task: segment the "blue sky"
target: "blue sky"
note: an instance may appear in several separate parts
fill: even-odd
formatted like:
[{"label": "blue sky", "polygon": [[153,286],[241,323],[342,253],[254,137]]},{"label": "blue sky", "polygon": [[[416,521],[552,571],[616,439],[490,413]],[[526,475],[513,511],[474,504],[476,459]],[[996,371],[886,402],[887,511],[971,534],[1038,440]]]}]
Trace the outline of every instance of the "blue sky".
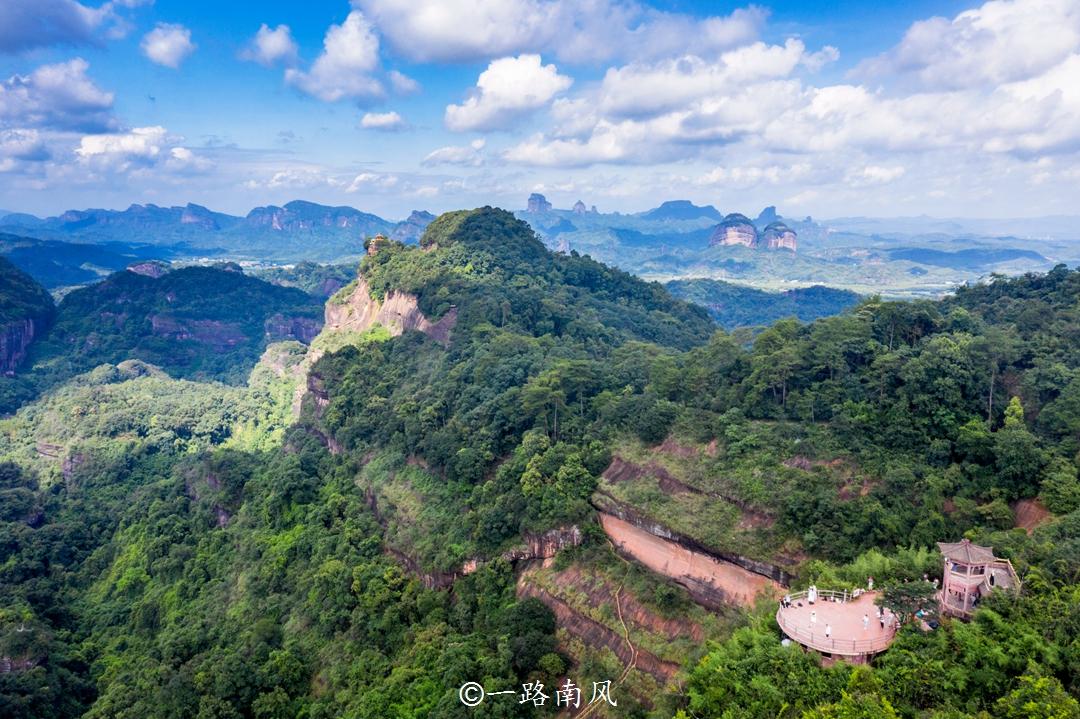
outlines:
[{"label": "blue sky", "polygon": [[434,211],[488,204],[519,208],[530,191],[541,191],[561,207],[580,199],[604,210],[638,211],[675,197],[710,203],[725,211],[755,212],[768,203],[791,215],[867,215],[1010,216],[1080,213],[1080,4],[1075,0],[995,0],[987,3],[907,2],[642,3],[629,0],[326,0],[257,3],[160,0],[6,0],[0,6],[0,208],[43,214],[71,208],[195,202],[230,213],[297,198],[354,206],[395,218],[417,207]]}]

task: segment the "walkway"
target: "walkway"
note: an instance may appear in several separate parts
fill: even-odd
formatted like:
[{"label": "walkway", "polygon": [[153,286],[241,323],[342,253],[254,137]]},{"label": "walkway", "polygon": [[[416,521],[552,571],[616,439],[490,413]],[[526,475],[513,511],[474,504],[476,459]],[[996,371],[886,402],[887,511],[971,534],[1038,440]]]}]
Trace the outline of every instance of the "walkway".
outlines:
[{"label": "walkway", "polygon": [[[876,654],[889,646],[895,635],[895,618],[889,609],[884,610],[886,620],[884,629],[876,617],[875,592],[864,592],[858,598],[842,601],[844,594],[820,590],[817,600],[812,606],[807,600],[805,591],[791,595],[792,601],[789,607],[780,606],[776,615],[778,624],[787,636],[800,644],[824,653],[852,657]],[[869,617],[869,626],[864,628],[863,621],[864,614]],[[826,637],[826,626],[831,629],[830,636]]]}]

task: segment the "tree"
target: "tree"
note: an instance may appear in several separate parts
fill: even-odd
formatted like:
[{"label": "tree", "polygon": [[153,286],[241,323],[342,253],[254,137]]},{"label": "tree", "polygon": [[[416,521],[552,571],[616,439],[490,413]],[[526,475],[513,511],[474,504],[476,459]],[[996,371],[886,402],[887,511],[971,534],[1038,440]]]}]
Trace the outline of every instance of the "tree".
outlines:
[{"label": "tree", "polygon": [[1038,670],[1031,670],[1018,679],[1018,686],[1008,695],[999,699],[994,708],[994,717],[1001,719],[1080,719],[1080,703],[1067,693],[1056,678],[1042,675]]},{"label": "tree", "polygon": [[839,702],[820,706],[813,710],[802,713],[802,719],[898,719],[899,716],[888,699],[883,696],[883,687],[881,682],[868,667],[862,666],[855,668],[850,677],[847,688],[843,692]]},{"label": "tree", "polygon": [[935,596],[936,590],[932,583],[920,580],[906,582],[887,584],[881,594],[874,601],[880,606],[889,608],[897,616],[901,623],[905,623],[921,611],[923,616],[936,614],[937,604]]}]

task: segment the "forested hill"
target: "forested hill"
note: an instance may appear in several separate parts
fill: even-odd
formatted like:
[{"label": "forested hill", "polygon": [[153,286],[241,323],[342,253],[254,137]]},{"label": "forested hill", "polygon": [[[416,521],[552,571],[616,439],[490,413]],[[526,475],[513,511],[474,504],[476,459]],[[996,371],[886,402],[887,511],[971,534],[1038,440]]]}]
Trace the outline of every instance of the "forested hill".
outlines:
[{"label": "forested hill", "polygon": [[[24,362],[31,343],[46,331],[54,313],[54,303],[49,293],[28,275],[0,256],[0,374],[11,375]],[[0,406],[4,403],[0,389]]]},{"label": "forested hill", "polygon": [[666,282],[665,287],[674,296],[706,307],[712,318],[722,327],[730,331],[740,327],[765,326],[787,317],[794,317],[805,323],[840,313],[858,303],[861,297],[855,292],[818,285],[775,292],[766,291],[713,279],[696,278]]},{"label": "forested hill", "polygon": [[159,367],[176,377],[243,382],[269,342],[291,339],[308,342],[317,334],[322,324],[322,309],[318,302],[301,290],[276,286],[246,275],[235,265],[184,268],[171,271],[150,262],[131,270],[117,272],[100,283],[68,293],[60,303],[51,333],[33,348],[34,373],[55,383],[103,363],[116,363],[126,359],[139,359]]},{"label": "forested hill", "polygon": [[[468,711],[456,694],[466,680],[511,690],[528,681],[617,679],[619,716],[972,719],[986,717],[1075,717],[1080,711],[1080,485],[1076,476],[1080,438],[1080,274],[1066,269],[968,289],[943,302],[862,302],[845,313],[808,324],[784,319],[761,332],[749,347],[716,329],[703,309],[584,256],[550,254],[527,227],[501,210],[485,208],[443,215],[428,227],[418,248],[383,240],[369,247],[357,279],[328,300],[327,325],[308,353],[298,343],[268,345],[245,387],[180,381],[141,363],[114,360],[66,382],[0,424],[0,531],[0,662],[0,715],[16,717],[259,717],[545,717],[553,711],[511,701]],[[783,645],[768,601],[754,610],[695,603],[695,596],[613,553],[596,515],[617,510],[660,538],[680,536],[697,551],[777,567],[796,585],[855,586],[869,574],[890,588],[941,570],[933,542],[969,536],[1013,561],[1025,582],[1021,596],[992,596],[970,624],[945,621],[931,634],[909,626],[870,669],[822,665],[815,655]],[[166,311],[165,277],[121,279],[124,297]],[[204,277],[201,311],[221,302],[222,271]],[[83,296],[90,311],[117,311],[109,293]],[[562,549],[549,567],[530,564],[539,549]],[[1037,520],[1017,529],[1021,507],[1038,507]]]}]

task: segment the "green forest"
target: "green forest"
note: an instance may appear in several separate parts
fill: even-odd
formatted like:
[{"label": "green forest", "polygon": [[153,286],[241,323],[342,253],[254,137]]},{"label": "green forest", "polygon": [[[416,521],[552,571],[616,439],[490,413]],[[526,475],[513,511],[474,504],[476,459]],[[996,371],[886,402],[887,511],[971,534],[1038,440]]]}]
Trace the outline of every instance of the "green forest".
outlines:
[{"label": "green forest", "polygon": [[[1066,268],[964,286],[944,299],[897,302],[868,297],[832,317],[746,321],[767,327],[753,335],[723,331],[704,308],[584,255],[550,253],[527,225],[500,209],[444,213],[427,228],[418,246],[381,242],[358,269],[374,303],[405,294],[428,320],[455,316],[449,342],[377,325],[316,357],[298,332],[270,332],[277,315],[321,322],[318,293],[339,271],[320,269],[274,277],[302,289],[280,287],[221,268],[178,269],[156,279],[124,272],[63,298],[51,328],[10,382],[29,382],[34,392],[11,395],[0,429],[0,670],[0,716],[18,718],[286,719],[556,716],[556,707],[495,700],[467,709],[457,696],[464,681],[519,691],[523,682],[613,679],[620,706],[591,716],[831,719],[1080,719],[1080,272]],[[994,592],[967,623],[939,616],[930,632],[911,621],[869,666],[827,665],[815,653],[782,644],[772,598],[748,608],[699,606],[685,589],[618,556],[596,518],[605,502],[615,502],[721,556],[737,555],[783,568],[792,586],[856,586],[872,575],[898,607],[943,568],[934,543],[968,537],[1013,562],[1023,582],[1021,592]],[[637,646],[634,668],[610,648],[590,646],[567,625],[575,611]],[[696,492],[677,492],[648,476],[618,485],[606,472],[616,461],[655,462]],[[541,567],[519,557],[533,538],[572,528],[582,537]],[[643,651],[671,666],[669,682],[646,677]],[[222,345],[220,324],[204,337],[194,321],[235,325],[235,341]],[[150,316],[164,316],[188,330],[154,335]],[[608,586],[617,608],[587,606]],[[359,278],[326,301],[352,302]],[[1020,508],[1040,507],[1039,521],[1023,527]],[[743,528],[739,512],[769,520]]]}]

